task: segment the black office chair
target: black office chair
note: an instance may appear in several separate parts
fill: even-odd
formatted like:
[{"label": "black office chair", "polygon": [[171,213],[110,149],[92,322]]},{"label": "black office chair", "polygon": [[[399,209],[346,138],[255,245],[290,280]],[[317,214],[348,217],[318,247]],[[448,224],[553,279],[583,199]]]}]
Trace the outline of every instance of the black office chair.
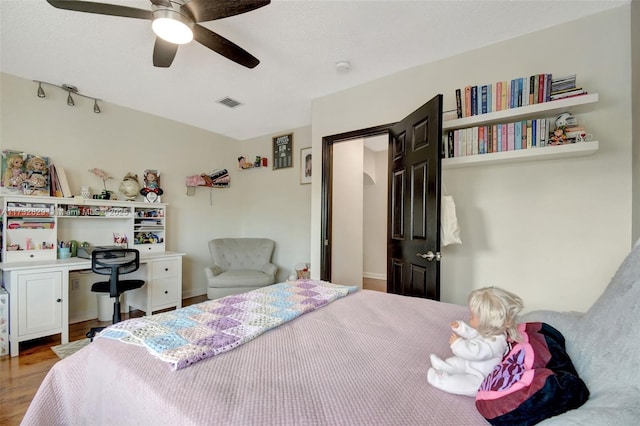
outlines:
[{"label": "black office chair", "polygon": [[[131,273],[139,269],[139,251],[135,249],[114,248],[112,249],[96,249],[92,251],[92,271],[98,274],[110,276],[109,281],[103,281],[94,283],[91,288],[91,292],[109,293],[111,298],[115,298],[112,322],[114,324],[121,321],[120,304],[120,298],[121,294],[127,291],[140,288],[145,284],[144,280],[135,279],[123,280],[119,276]],[[87,333],[87,337],[92,340],[95,335],[106,327],[94,327]]]}]

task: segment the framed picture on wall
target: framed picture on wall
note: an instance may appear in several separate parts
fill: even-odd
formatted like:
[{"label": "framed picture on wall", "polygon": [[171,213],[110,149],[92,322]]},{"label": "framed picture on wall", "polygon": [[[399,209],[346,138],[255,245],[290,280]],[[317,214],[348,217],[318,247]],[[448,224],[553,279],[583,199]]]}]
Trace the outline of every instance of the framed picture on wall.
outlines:
[{"label": "framed picture on wall", "polygon": [[293,133],[274,137],[272,150],[273,154],[273,170],[293,167]]},{"label": "framed picture on wall", "polygon": [[310,184],[312,180],[312,147],[302,148],[300,158],[300,184]]}]

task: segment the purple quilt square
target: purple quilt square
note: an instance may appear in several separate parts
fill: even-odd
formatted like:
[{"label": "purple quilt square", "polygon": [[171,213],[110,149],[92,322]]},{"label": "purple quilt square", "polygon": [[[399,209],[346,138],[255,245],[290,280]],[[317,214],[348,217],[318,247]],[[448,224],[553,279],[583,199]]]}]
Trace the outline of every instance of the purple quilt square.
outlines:
[{"label": "purple quilt square", "polygon": [[314,291],[309,290],[305,290],[297,294],[308,297],[314,297],[320,294]]},{"label": "purple quilt square", "polygon": [[228,315],[240,312],[242,312],[242,311],[231,306],[223,306],[212,311],[212,313],[222,315]]},{"label": "purple quilt square", "polygon": [[207,326],[215,330],[221,331],[229,328],[234,327],[241,323],[231,318],[223,317],[207,323]]},{"label": "purple quilt square", "polygon": [[308,282],[303,281],[299,281],[296,285],[296,287],[301,288],[308,289],[316,287],[316,285]]},{"label": "purple quilt square", "polygon": [[219,299],[219,303],[227,305],[232,305],[238,303],[244,302],[246,299],[241,297],[233,296],[229,296],[231,297],[226,297],[222,299]]},{"label": "purple quilt square", "polygon": [[235,342],[240,338],[233,336],[220,332],[211,336],[201,339],[196,342],[197,345],[206,346],[213,348],[220,348],[231,344]]}]

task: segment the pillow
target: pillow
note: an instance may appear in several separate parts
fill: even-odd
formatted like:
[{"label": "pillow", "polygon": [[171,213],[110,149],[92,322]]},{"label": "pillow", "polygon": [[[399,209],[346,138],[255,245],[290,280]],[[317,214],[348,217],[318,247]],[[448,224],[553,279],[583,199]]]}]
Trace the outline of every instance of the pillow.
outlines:
[{"label": "pillow", "polygon": [[565,349],[565,340],[560,332],[546,323],[534,322],[519,324],[518,328],[523,338],[522,342],[515,344],[511,350],[486,378],[482,383],[476,397],[476,406],[480,413],[493,425],[533,425],[545,419],[578,407],[585,403],[589,397],[589,391],[584,383],[579,377]]}]

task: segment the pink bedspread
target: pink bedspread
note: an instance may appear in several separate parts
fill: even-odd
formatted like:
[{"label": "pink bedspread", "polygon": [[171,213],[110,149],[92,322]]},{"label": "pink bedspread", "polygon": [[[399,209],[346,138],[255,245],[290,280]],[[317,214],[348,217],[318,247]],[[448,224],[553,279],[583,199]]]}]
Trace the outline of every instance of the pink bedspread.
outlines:
[{"label": "pink bedspread", "polygon": [[473,398],[448,394],[431,387],[426,380],[430,352],[444,357],[450,354],[447,342],[450,320],[467,318],[467,307],[364,290],[282,325],[231,351],[200,362],[187,369],[170,372],[165,363],[148,355],[144,348],[101,338],[72,356],[58,362],[47,375],[30,406],[23,421],[25,425],[61,424],[146,425],[343,425],[476,425],[488,424],[476,411]]}]

